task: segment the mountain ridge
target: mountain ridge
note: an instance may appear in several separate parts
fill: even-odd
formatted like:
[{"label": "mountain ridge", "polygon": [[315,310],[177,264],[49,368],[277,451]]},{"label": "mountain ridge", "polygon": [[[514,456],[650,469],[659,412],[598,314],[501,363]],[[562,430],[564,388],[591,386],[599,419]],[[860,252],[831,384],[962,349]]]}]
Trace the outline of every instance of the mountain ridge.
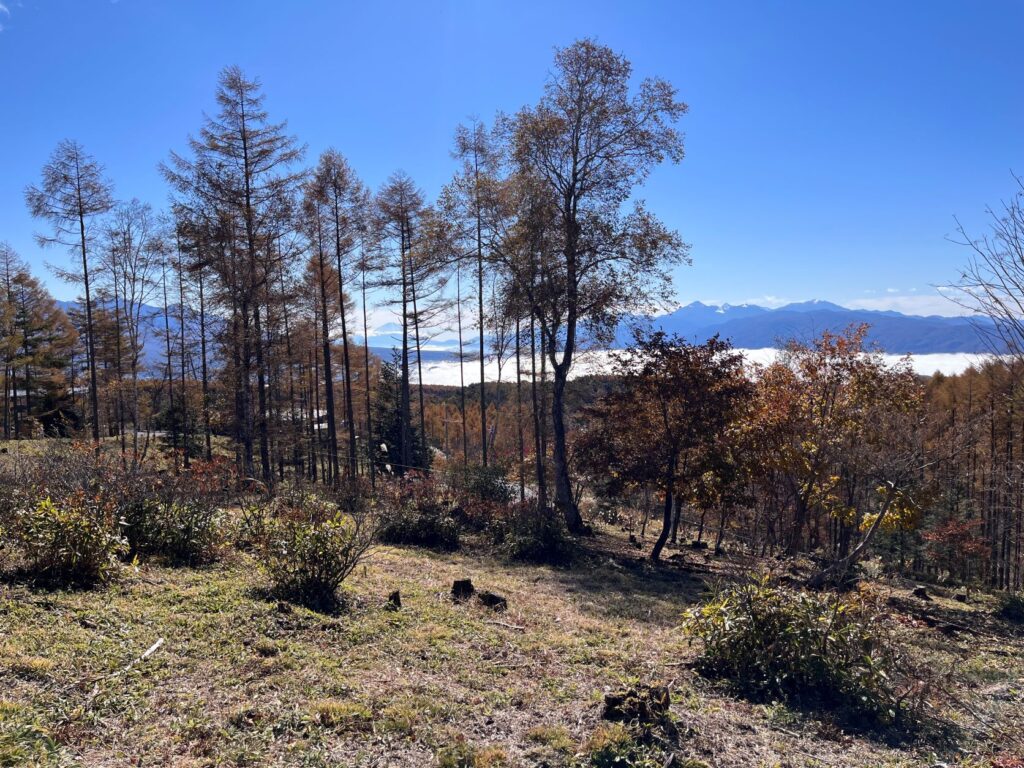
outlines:
[{"label": "mountain ridge", "polygon": [[867,340],[889,354],[980,353],[992,352],[992,335],[996,323],[984,316],[909,315],[892,310],[853,309],[823,300],[811,300],[770,308],[752,304],[718,306],[697,301],[684,305],[664,314],[651,317],[633,316],[621,324],[616,334],[615,346],[620,347],[630,343],[632,326],[640,325],[675,334],[693,342],[701,342],[717,334],[739,348],[752,349],[778,347],[790,339],[809,341],[825,331],[839,332],[852,325],[869,324]]}]

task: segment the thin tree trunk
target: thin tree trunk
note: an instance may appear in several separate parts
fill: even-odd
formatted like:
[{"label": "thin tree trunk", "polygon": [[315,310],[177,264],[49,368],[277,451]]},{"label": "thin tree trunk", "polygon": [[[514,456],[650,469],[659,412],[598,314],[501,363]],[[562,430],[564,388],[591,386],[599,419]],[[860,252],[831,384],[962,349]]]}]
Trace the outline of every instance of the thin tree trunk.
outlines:
[{"label": "thin tree trunk", "polygon": [[577,533],[583,530],[583,522],[572,494],[571,479],[569,474],[565,419],[565,390],[567,383],[567,367],[563,365],[554,365],[554,380],[552,390],[552,406],[551,410],[553,437],[553,460],[555,471],[556,504],[565,517],[566,524],[570,531]]},{"label": "thin tree trunk", "polygon": [[659,561],[661,553],[670,534],[672,524],[673,494],[675,479],[677,456],[673,453],[669,458],[666,466],[665,485],[665,497],[663,507],[663,514],[662,527],[651,553],[651,560],[656,563]]},{"label": "thin tree trunk", "polygon": [[456,302],[459,351],[460,397],[460,411],[462,431],[462,442],[463,464],[468,465],[468,437],[466,413],[466,393],[464,371],[465,357],[463,339],[461,287],[461,260],[456,265],[457,291],[457,298]]},{"label": "thin tree trunk", "polygon": [[522,376],[521,353],[521,319],[517,314],[516,321],[515,345],[516,383],[516,404],[519,459],[519,467],[520,503],[525,502],[525,446],[522,404]]},{"label": "thin tree trunk", "polygon": [[484,289],[482,235],[479,186],[479,160],[477,152],[474,148],[474,181],[475,203],[477,268],[480,374],[481,455],[483,467],[488,466],[485,372],[485,327],[484,304]]},{"label": "thin tree trunk", "polygon": [[173,368],[173,359],[171,341],[171,334],[169,326],[169,312],[167,286],[166,262],[162,270],[163,308],[165,331],[165,341],[167,361],[168,403],[168,411],[171,421],[172,450],[174,454],[174,469],[176,475],[179,470],[177,450],[178,425],[174,415]]},{"label": "thin tree trunk", "polygon": [[[95,358],[95,346],[89,274],[88,270],[87,249],[82,196],[82,191],[79,183],[77,190],[78,198],[78,216],[80,232],[80,240],[86,310],[86,326],[88,362],[90,381],[90,404],[92,419],[92,432],[94,442],[98,453],[100,436],[99,429],[98,389]],[[76,158],[76,171],[78,170]]]},{"label": "thin tree trunk", "polygon": [[330,477],[325,479],[335,484],[340,476],[335,413],[334,388],[327,310],[326,273],[321,229],[318,218],[317,228],[318,240],[317,250],[319,273],[320,305],[319,319],[320,319],[323,362],[323,377],[325,392],[325,402],[327,421],[328,449]]},{"label": "thin tree trunk", "polygon": [[200,338],[202,389],[202,400],[205,446],[205,457],[208,462],[212,459],[212,443],[208,371],[205,308],[204,281],[203,268],[198,271],[199,307]]},{"label": "thin tree trunk", "polygon": [[115,335],[115,368],[117,380],[117,402],[120,444],[122,467],[126,462],[127,446],[126,442],[123,387],[120,300],[118,288],[118,280],[115,273],[113,281],[114,289]]},{"label": "thin tree trunk", "polygon": [[[538,505],[540,509],[545,510],[548,505],[545,466],[545,453],[543,441],[543,409],[539,399],[536,367],[537,355],[535,321],[531,315],[531,385],[532,407],[534,425],[535,459]],[[541,351],[542,373],[544,357],[543,351]]]},{"label": "thin tree trunk", "polygon": [[259,441],[260,456],[263,480],[269,487],[273,487],[273,476],[269,445],[269,432],[267,414],[268,408],[267,403],[266,362],[264,352],[264,344],[262,335],[261,312],[257,302],[253,309],[253,329],[256,342],[255,347],[257,382],[257,404],[259,412],[257,422]]},{"label": "thin tree trunk", "polygon": [[[186,377],[186,327],[184,281],[180,248],[179,246],[178,253],[179,312],[180,357],[181,413],[183,432],[183,461],[186,471],[190,466],[190,457]],[[118,340],[118,349],[120,344]]]},{"label": "thin tree trunk", "polygon": [[410,244],[409,257],[409,270],[411,297],[413,310],[413,319],[414,341],[416,348],[416,360],[418,379],[418,390],[420,433],[420,440],[426,443],[425,411],[422,370],[421,348],[415,276],[415,267]]},{"label": "thin tree trunk", "polygon": [[410,468],[412,455],[410,442],[411,412],[409,371],[408,282],[406,260],[406,233],[404,220],[401,224],[400,252],[402,287],[402,343],[401,354],[400,437],[401,441],[400,456],[403,474]]},{"label": "thin tree trunk", "polygon": [[371,389],[370,380],[370,354],[368,336],[368,318],[366,288],[366,269],[361,269],[361,285],[364,340],[364,368],[365,404],[367,428],[367,457],[371,481],[371,488],[376,488],[376,478],[375,463],[373,459],[374,443],[372,421]]},{"label": "thin tree trunk", "polygon": [[338,277],[339,308],[341,323],[343,358],[343,368],[345,395],[345,406],[348,429],[348,471],[351,478],[355,477],[357,473],[356,439],[354,421],[354,410],[351,383],[351,371],[346,304],[344,292],[344,277],[342,259],[340,233],[340,214],[336,194],[334,200],[336,264]]}]

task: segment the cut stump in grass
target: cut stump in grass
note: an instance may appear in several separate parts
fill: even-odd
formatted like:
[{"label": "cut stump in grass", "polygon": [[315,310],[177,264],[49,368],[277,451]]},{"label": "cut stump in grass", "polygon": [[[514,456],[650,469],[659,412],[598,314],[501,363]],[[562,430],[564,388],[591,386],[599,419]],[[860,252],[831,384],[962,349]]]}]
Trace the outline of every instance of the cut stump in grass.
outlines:
[{"label": "cut stump in grass", "polygon": [[478,594],[478,600],[485,606],[497,612],[503,612],[508,608],[506,598],[494,593],[488,591],[484,591]]},{"label": "cut stump in grass", "polygon": [[452,599],[456,602],[463,602],[469,599],[475,593],[475,589],[470,579],[454,580],[451,591]]},{"label": "cut stump in grass", "polygon": [[604,697],[603,719],[615,722],[635,722],[643,726],[649,726],[655,723],[668,713],[671,702],[671,694],[667,685],[639,685],[624,690],[608,693]]}]

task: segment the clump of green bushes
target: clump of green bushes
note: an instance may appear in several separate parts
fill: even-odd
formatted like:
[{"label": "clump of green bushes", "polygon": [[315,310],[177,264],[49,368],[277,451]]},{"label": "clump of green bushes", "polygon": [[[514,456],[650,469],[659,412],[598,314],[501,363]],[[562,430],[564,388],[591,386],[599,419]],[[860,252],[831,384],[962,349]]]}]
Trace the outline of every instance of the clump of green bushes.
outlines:
[{"label": "clump of green bushes", "polygon": [[[159,471],[151,461],[126,462],[114,452],[96,451],[91,444],[54,442],[38,455],[5,461],[0,471],[0,534],[7,543],[6,550],[18,550],[27,570],[36,571],[29,554],[39,546],[25,540],[28,523],[34,525],[36,541],[55,514],[43,502],[69,518],[58,549],[66,553],[93,551],[103,538],[109,539],[121,558],[158,557],[174,563],[196,565],[216,560],[224,550],[227,517],[219,504],[232,496],[237,479],[232,467],[222,460],[194,461],[190,469],[174,477]],[[86,525],[79,513],[85,499],[93,510]],[[48,569],[49,578],[59,580],[54,569]]]},{"label": "clump of green bushes", "polygon": [[502,553],[511,560],[543,564],[562,565],[570,561],[573,554],[573,544],[561,516],[553,511],[542,509],[534,502],[506,505],[501,512],[492,519],[489,528],[492,540]]},{"label": "clump of green bushes", "polygon": [[338,605],[338,588],[363,559],[373,542],[373,532],[369,517],[361,512],[350,512],[340,509],[335,503],[308,494],[283,503],[279,500],[269,505],[262,514],[250,509],[246,518],[249,522],[249,532],[257,559],[269,578],[274,594],[317,609],[331,610]]},{"label": "clump of green bushes", "polygon": [[434,478],[427,476],[414,477],[404,477],[391,484],[382,491],[377,532],[378,539],[384,543],[419,546],[444,551],[451,551],[459,548],[460,542],[459,524],[455,517],[452,497]]},{"label": "clump of green bushes", "polygon": [[506,504],[512,502],[516,494],[515,488],[509,482],[506,470],[502,466],[492,465],[488,466],[476,465],[455,465],[448,468],[446,472],[448,485],[452,488],[459,499],[470,499],[501,504]]},{"label": "clump of green bushes", "polygon": [[133,556],[154,557],[178,565],[201,565],[218,559],[224,552],[227,539],[227,516],[220,503],[228,497],[222,485],[231,481],[232,474],[220,461],[195,461],[189,469],[175,476],[161,474],[148,464],[106,467],[95,475],[94,485],[117,509]]},{"label": "clump of green bushes", "polygon": [[101,499],[79,492],[55,504],[49,497],[22,508],[16,513],[8,535],[17,545],[23,559],[25,574],[48,584],[59,585],[90,586],[111,580],[120,571],[120,558],[128,552],[128,543],[120,533],[121,521],[116,518],[113,507]]},{"label": "clump of green bushes", "polygon": [[175,564],[197,565],[211,562],[219,558],[225,544],[226,516],[221,508],[202,499],[159,500],[145,499],[130,506],[130,514],[126,516],[128,537],[135,552],[164,558]]},{"label": "clump of green bushes", "polygon": [[689,635],[703,644],[697,663],[698,670],[708,676],[727,680],[735,691],[754,700],[779,701],[801,708],[826,709],[855,722],[879,726],[899,725],[910,717],[907,698],[899,694],[897,686],[902,660],[895,643],[879,629],[877,615],[860,599],[776,587],[765,577],[744,584],[718,589],[707,602],[689,612],[684,625]]}]

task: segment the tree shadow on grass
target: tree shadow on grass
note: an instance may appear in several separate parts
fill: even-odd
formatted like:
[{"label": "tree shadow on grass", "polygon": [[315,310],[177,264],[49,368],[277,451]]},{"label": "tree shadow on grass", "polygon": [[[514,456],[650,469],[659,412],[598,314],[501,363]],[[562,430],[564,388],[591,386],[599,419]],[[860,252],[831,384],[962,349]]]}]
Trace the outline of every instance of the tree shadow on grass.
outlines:
[{"label": "tree shadow on grass", "polygon": [[5,584],[11,587],[22,587],[33,592],[55,594],[77,592],[90,592],[99,591],[115,583],[118,579],[114,578],[106,580],[40,573],[28,566],[19,564],[4,571],[0,572],[0,584]]},{"label": "tree shadow on grass", "polygon": [[305,608],[315,613],[328,617],[337,617],[352,614],[354,606],[350,597],[341,591],[330,594],[313,594],[309,595],[295,594],[273,589],[272,587],[260,585],[249,587],[246,592],[251,599],[266,603],[273,604],[277,612],[283,615],[290,615],[298,608]]},{"label": "tree shadow on grass", "polygon": [[556,571],[554,580],[562,586],[567,594],[580,595],[582,609],[600,618],[638,621],[663,626],[674,626],[680,623],[683,612],[701,600],[707,591],[710,572],[699,570],[682,557],[656,564],[639,551],[624,552],[610,547],[611,539],[599,535],[582,541],[571,568]]}]

